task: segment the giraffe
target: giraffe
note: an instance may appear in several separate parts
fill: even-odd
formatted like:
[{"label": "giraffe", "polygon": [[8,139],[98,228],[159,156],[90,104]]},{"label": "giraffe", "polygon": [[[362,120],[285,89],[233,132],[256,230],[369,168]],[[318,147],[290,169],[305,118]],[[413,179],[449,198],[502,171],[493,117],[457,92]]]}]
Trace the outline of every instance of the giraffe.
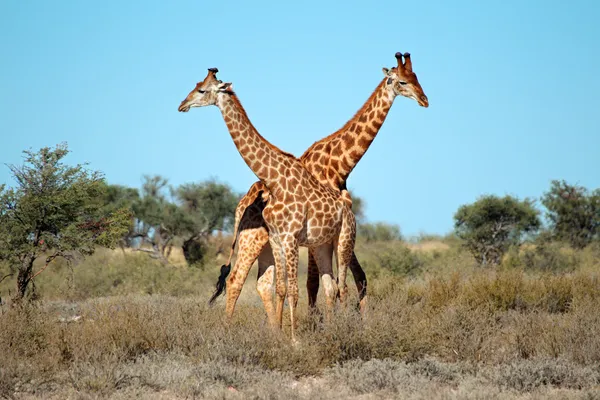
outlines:
[{"label": "giraffe", "polygon": [[[260,135],[249,119],[230,83],[224,83],[216,78],[217,68],[211,68],[203,81],[198,83],[178,107],[179,112],[187,112],[192,107],[215,105],[219,108],[238,151],[246,163],[269,191],[269,200],[262,213],[269,232],[269,242],[274,253],[277,298],[275,311],[270,302],[265,306],[272,326],[281,328],[284,302],[287,295],[290,312],[292,342],[296,342],[296,311],[298,299],[298,286],[297,277],[299,246],[309,247],[315,257],[326,295],[330,314],[338,292],[343,305],[347,294],[346,273],[353,252],[356,229],[354,214],[351,209],[352,201],[347,191],[340,191],[321,184],[317,179],[306,170],[300,160],[288,153],[283,152]],[[332,254],[335,250],[338,263],[338,284],[333,279]]]},{"label": "giraffe", "polygon": [[[323,184],[341,190],[346,189],[346,181],[350,173],[367,150],[384,122],[395,98],[399,95],[413,99],[422,107],[428,107],[428,100],[413,70],[410,53],[395,53],[397,66],[391,69],[383,68],[384,77],[365,103],[341,129],[318,141],[308,148],[300,158],[306,169]],[[227,283],[226,316],[231,317],[243,285],[254,262],[258,259],[259,268],[257,289],[261,298],[265,304],[271,301],[272,285],[272,272],[267,269],[273,265],[272,252],[269,245],[269,236],[267,228],[262,217],[262,210],[268,200],[268,192],[260,180],[254,184],[239,202],[235,213],[234,238],[227,263],[221,267],[221,273],[217,285],[217,289],[209,302],[212,303],[224,290],[236,244],[238,248],[236,263]],[[366,276],[353,252],[350,268],[359,294],[359,305],[361,312],[365,311],[367,282]],[[319,285],[319,275],[314,256],[309,251],[307,286],[310,309],[314,309]]]}]

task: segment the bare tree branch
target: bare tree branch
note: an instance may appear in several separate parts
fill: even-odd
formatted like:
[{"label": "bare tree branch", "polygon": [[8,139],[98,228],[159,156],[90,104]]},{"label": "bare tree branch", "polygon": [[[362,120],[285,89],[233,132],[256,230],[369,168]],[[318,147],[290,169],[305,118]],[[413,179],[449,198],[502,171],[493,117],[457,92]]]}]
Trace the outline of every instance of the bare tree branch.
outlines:
[{"label": "bare tree branch", "polygon": [[44,271],[53,260],[61,255],[60,253],[56,253],[46,258],[46,261],[44,266],[37,272],[30,277],[30,280],[32,280]]},{"label": "bare tree branch", "polygon": [[13,276],[15,274],[10,273],[12,274],[8,274],[3,277],[0,279],[0,283],[5,279]]}]

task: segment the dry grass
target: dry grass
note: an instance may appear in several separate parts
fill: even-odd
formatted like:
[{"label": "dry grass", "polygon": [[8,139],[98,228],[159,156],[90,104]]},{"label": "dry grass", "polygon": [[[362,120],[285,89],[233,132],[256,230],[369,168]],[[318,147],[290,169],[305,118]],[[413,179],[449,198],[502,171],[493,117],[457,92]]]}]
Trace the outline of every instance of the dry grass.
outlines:
[{"label": "dry grass", "polygon": [[416,251],[432,252],[435,251],[446,251],[450,249],[449,245],[439,240],[431,240],[429,241],[424,241],[416,243],[408,243],[407,245],[411,250]]},{"label": "dry grass", "polygon": [[[294,398],[529,399],[600,398],[600,275],[596,253],[587,251],[577,255],[578,267],[561,272],[533,269],[512,261],[496,271],[476,269],[462,251],[450,245],[449,250],[419,253],[417,258],[401,249],[376,246],[376,253],[360,254],[377,278],[371,279],[369,309],[365,321],[352,309],[337,311],[335,320],[328,324],[308,315],[305,301],[300,301],[300,345],[294,348],[287,338],[289,327],[285,327],[283,335],[270,331],[251,282],[231,323],[223,322],[223,301],[210,309],[206,303],[216,271],[164,266],[150,262],[145,255],[101,252],[72,269],[59,263],[37,283],[43,301],[23,307],[2,306],[0,318],[0,398],[154,398],[159,399],[190,398]],[[375,264],[383,247],[393,256],[408,257],[397,265],[417,262],[419,267],[408,274],[391,272]]]}]

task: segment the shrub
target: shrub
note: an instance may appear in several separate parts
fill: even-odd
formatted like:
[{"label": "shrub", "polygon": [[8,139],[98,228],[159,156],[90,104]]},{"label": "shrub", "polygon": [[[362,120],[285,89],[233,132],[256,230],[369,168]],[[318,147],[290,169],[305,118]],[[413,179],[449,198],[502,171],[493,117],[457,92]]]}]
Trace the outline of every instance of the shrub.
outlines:
[{"label": "shrub", "polygon": [[492,195],[480,197],[474,204],[461,206],[454,216],[455,222],[455,229],[458,236],[465,241],[466,246],[480,265],[495,265],[499,264],[505,252],[513,245],[519,244],[524,234],[534,232],[539,228],[540,224],[537,211],[529,200],[521,201],[510,196],[506,196],[502,198]]},{"label": "shrub", "polygon": [[[43,148],[36,153],[32,151],[24,151],[25,166],[9,166],[18,186],[7,190],[0,186],[0,259],[17,265],[17,290],[15,294],[16,299],[22,299],[34,278],[58,257],[70,259],[76,254],[88,255],[93,253],[97,245],[112,247],[122,238],[129,229],[131,220],[129,210],[119,209],[106,214],[101,199],[105,194],[106,186],[100,173],[87,171],[82,164],[71,167],[64,164],[63,160],[69,152],[65,143],[53,149]],[[34,262],[41,257],[45,257],[45,266],[37,272],[33,272]]]},{"label": "shrub", "polygon": [[551,188],[542,198],[542,203],[548,211],[546,215],[550,223],[552,233],[555,239],[567,241],[572,247],[581,249],[600,236],[600,188],[590,193],[585,187],[569,184],[564,181],[554,180],[551,184]]},{"label": "shrub", "polygon": [[369,223],[359,224],[357,228],[357,237],[362,238],[367,242],[384,241],[398,241],[402,239],[399,226],[382,222],[378,222],[374,223]]},{"label": "shrub", "polygon": [[388,242],[375,242],[369,244],[369,255],[361,259],[365,269],[376,275],[383,272],[401,275],[414,275],[418,273],[423,264],[418,255],[410,250],[404,243],[397,241],[392,241]]}]

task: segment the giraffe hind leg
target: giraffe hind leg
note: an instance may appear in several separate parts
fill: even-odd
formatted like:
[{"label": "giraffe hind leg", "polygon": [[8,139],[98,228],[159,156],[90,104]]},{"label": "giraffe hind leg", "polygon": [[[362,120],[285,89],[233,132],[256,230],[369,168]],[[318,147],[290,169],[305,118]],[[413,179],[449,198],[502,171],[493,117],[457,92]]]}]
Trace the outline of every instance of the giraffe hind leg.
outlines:
[{"label": "giraffe hind leg", "polygon": [[366,312],[367,296],[367,280],[366,275],[359,262],[353,250],[352,254],[352,258],[349,267],[354,279],[357,289],[359,298],[359,302],[358,307],[362,315],[364,316]]},{"label": "giraffe hind leg", "polygon": [[338,292],[338,287],[334,279],[332,258],[333,256],[333,243],[327,243],[322,245],[318,246],[313,249],[314,258],[318,266],[318,270],[322,281],[326,299],[327,309],[326,317],[327,321],[331,321],[334,308]]},{"label": "giraffe hind leg", "polygon": [[267,315],[274,315],[275,311],[273,307],[273,294],[275,271],[275,262],[273,252],[269,242],[268,236],[264,236],[264,246],[258,258],[258,268],[257,291],[263,303]]},{"label": "giraffe hind leg", "polygon": [[226,314],[228,318],[232,317],[236,304],[249,272],[252,266],[258,257],[265,243],[265,238],[268,238],[268,234],[265,228],[258,228],[254,229],[248,229],[240,232],[238,242],[238,255],[233,272],[229,277],[227,285],[228,287],[226,298]]},{"label": "giraffe hind leg", "polygon": [[313,253],[313,249],[309,249],[308,256],[308,270],[306,287],[307,289],[308,299],[309,311],[313,312],[316,311],[316,306],[317,298],[319,287],[319,280],[320,278],[319,269]]}]

